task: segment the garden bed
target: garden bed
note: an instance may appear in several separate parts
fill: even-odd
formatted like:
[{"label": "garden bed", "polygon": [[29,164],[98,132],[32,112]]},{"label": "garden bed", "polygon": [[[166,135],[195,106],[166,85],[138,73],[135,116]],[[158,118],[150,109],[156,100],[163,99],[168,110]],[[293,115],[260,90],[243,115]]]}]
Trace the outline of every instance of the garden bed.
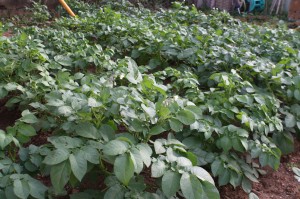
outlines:
[{"label": "garden bed", "polygon": [[[0,155],[0,197],[39,198],[112,198],[201,198],[256,197],[299,197],[299,187],[290,169],[299,166],[299,143],[296,139],[300,129],[300,118],[299,33],[280,25],[271,28],[244,23],[231,17],[228,13],[213,11],[207,14],[177,3],[171,9],[154,12],[127,4],[111,3],[100,8],[96,5],[78,1],[70,3],[74,11],[78,14],[77,18],[62,17],[50,23],[37,12],[33,12],[33,17],[40,17],[35,21],[22,21],[16,26],[11,23],[1,25],[0,50],[1,54],[0,65],[1,130]],[[240,187],[234,192],[231,186]]]}]

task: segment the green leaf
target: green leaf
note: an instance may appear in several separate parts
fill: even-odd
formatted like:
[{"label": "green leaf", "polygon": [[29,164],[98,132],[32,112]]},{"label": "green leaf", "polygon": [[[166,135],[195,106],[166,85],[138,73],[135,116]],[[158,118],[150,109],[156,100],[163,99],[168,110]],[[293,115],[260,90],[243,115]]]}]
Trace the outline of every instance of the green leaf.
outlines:
[{"label": "green leaf", "polygon": [[285,123],[288,128],[293,128],[296,124],[296,120],[295,116],[291,114],[287,114],[285,118]]},{"label": "green leaf", "polygon": [[84,154],[84,158],[88,161],[94,164],[99,164],[99,156],[100,156],[98,151],[97,149],[90,146],[85,146],[81,148],[81,149]]},{"label": "green leaf", "polygon": [[249,195],[249,199],[259,199],[259,198],[255,193],[251,192]]},{"label": "green leaf", "polygon": [[173,162],[177,161],[179,154],[178,156],[178,152],[177,154],[170,146],[168,149],[167,147],[167,154],[166,152],[167,156],[166,158],[168,162]]},{"label": "green leaf", "polygon": [[51,165],[55,165],[60,163],[68,159],[70,154],[68,150],[63,148],[60,148],[50,152],[45,158],[43,162],[44,164]]},{"label": "green leaf", "polygon": [[82,137],[93,139],[98,139],[100,138],[100,134],[96,128],[92,123],[88,122],[83,122],[85,123],[81,123],[76,126],[76,130],[75,130],[78,135]]},{"label": "green leaf", "polygon": [[131,180],[129,183],[128,188],[133,191],[136,192],[140,192],[140,193],[144,192],[144,191],[146,188],[147,187],[144,181],[144,177],[142,176],[138,176],[132,179]]},{"label": "green leaf", "polygon": [[171,118],[167,121],[169,121],[169,124],[172,130],[176,132],[181,132],[183,129],[183,125],[179,120],[172,118]]},{"label": "green leaf", "polygon": [[[6,197],[5,194],[4,190],[0,190],[0,198],[5,198]],[[0,90],[0,92],[1,92],[1,91]]]},{"label": "green leaf", "polygon": [[68,106],[62,106],[58,108],[58,113],[59,113],[65,116],[66,117],[70,116],[71,115],[73,111],[72,107]]},{"label": "green leaf", "polygon": [[15,195],[22,199],[27,199],[28,195],[29,197],[30,192],[30,188],[28,182],[24,180],[17,179],[15,180],[14,180],[13,184],[13,188]]},{"label": "green leaf", "polygon": [[0,88],[0,99],[2,99],[8,95],[8,92],[5,88],[1,87]]},{"label": "green leaf", "polygon": [[155,139],[154,145],[155,153],[157,154],[161,154],[166,152],[166,150],[164,146],[164,144],[165,140],[161,139],[157,139],[156,141]]},{"label": "green leaf", "polygon": [[215,184],[213,179],[209,173],[204,169],[200,167],[194,166],[191,169],[191,173],[198,177],[201,181],[206,181],[214,185]]},{"label": "green leaf", "polygon": [[243,140],[244,142],[247,146],[247,143],[245,139],[241,139],[238,137],[234,138],[231,139],[232,145],[232,146],[236,151],[243,152],[245,151],[245,149],[242,143]]},{"label": "green leaf", "polygon": [[103,153],[106,155],[113,156],[125,153],[129,148],[130,146],[127,142],[119,140],[113,140],[109,142],[104,146],[103,151]]},{"label": "green leaf", "polygon": [[300,169],[296,167],[292,167],[292,169],[295,175],[299,176],[300,178]]},{"label": "green leaf", "polygon": [[253,174],[246,171],[245,170],[244,174],[247,178],[253,182],[254,182],[258,183],[259,181],[258,182],[257,177]]},{"label": "green leaf", "polygon": [[223,169],[223,172],[219,174],[219,176],[218,180],[219,186],[222,186],[227,184],[230,180],[230,173],[228,169]]},{"label": "green leaf", "polygon": [[39,181],[34,179],[29,180],[28,182],[30,189],[30,195],[38,199],[44,199],[45,197],[45,192],[46,192],[48,188]]},{"label": "green leaf", "polygon": [[75,177],[76,177],[80,182],[86,173],[87,171],[87,161],[84,157],[84,153],[81,151],[76,152],[78,153],[72,154],[69,157],[69,158],[71,169]]},{"label": "green leaf", "polygon": [[183,173],[183,174],[180,180],[180,187],[185,198],[192,199],[198,199],[202,198],[203,191],[202,186],[202,185],[198,179],[195,175],[191,175],[187,173]]},{"label": "green leaf", "polygon": [[39,122],[38,121],[38,120],[36,116],[31,113],[27,110],[26,110],[22,112],[22,118],[21,116],[20,121],[31,124]]},{"label": "green leaf", "polygon": [[298,89],[297,88],[294,92],[294,96],[299,102],[300,100],[300,90]]},{"label": "green leaf", "polygon": [[163,125],[158,124],[157,125],[151,128],[149,133],[151,134],[149,135],[157,135],[162,133],[166,130],[161,126]]},{"label": "green leaf", "polygon": [[290,133],[286,132],[276,132],[278,133],[274,133],[272,138],[276,144],[282,152],[284,154],[288,154],[294,151],[294,141],[293,137]]},{"label": "green leaf", "polygon": [[188,158],[182,157],[178,157],[177,160],[177,165],[181,167],[192,167],[192,163]]},{"label": "green leaf", "polygon": [[123,134],[118,134],[116,137],[117,140],[123,141],[129,143],[129,145],[133,145],[137,143],[137,140],[136,139],[132,134],[128,133],[121,133]]},{"label": "green leaf", "polygon": [[101,125],[100,130],[101,135],[103,139],[107,142],[113,139],[115,135],[115,131],[114,130],[110,125],[104,124],[105,125]]},{"label": "green leaf", "polygon": [[13,136],[9,134],[7,134],[2,130],[0,130],[0,147],[3,149],[10,144],[13,140]]},{"label": "green leaf", "polygon": [[144,104],[141,104],[141,106],[143,109],[149,116],[151,118],[155,117],[156,113],[156,110],[154,108],[145,106]]},{"label": "green leaf", "polygon": [[141,73],[139,72],[138,67],[134,60],[130,58],[128,60],[128,72],[129,72],[126,76],[126,77],[128,80],[130,82],[134,84],[138,84],[139,83],[143,80],[142,77]]},{"label": "green leaf", "polygon": [[177,57],[179,58],[177,59],[182,59],[180,60],[188,58],[197,52],[197,49],[193,48],[189,48],[184,50],[180,53],[179,53]]},{"label": "green leaf", "polygon": [[263,96],[259,95],[255,96],[254,97],[255,101],[262,105],[266,104],[265,99],[264,100]]},{"label": "green leaf", "polygon": [[8,83],[5,85],[5,89],[8,91],[10,91],[17,90],[18,86],[18,84],[16,83]]},{"label": "green leaf", "polygon": [[148,65],[153,69],[160,65],[161,63],[160,59],[152,58],[151,60],[150,58]]},{"label": "green leaf", "polygon": [[223,166],[222,162],[218,159],[216,159],[211,165],[211,169],[214,176],[216,176],[220,174],[223,170],[224,169]]},{"label": "green leaf", "polygon": [[250,193],[252,189],[252,185],[250,180],[249,180],[245,177],[244,176],[242,182],[242,186],[243,190],[247,193]]},{"label": "green leaf", "polygon": [[204,199],[220,199],[220,195],[218,190],[214,184],[209,183],[211,182],[205,181],[203,181],[201,182],[203,190],[201,199],[203,198]]},{"label": "green leaf", "polygon": [[115,159],[114,166],[114,173],[120,182],[121,182],[125,185],[128,185],[129,182],[132,177],[133,177],[134,173],[134,165],[133,160],[132,160],[130,155],[128,154],[124,154],[119,156]]},{"label": "green leaf", "polygon": [[164,175],[165,171],[167,167],[164,161],[158,160],[157,161],[152,163],[151,170],[151,177],[156,178],[158,178]]},{"label": "green leaf", "polygon": [[92,98],[88,98],[88,106],[93,107],[98,107],[102,105],[102,103],[98,102],[96,99]]},{"label": "green leaf", "polygon": [[269,160],[269,155],[265,152],[264,152],[260,154],[259,157],[259,161],[262,167],[266,166],[268,164]]},{"label": "green leaf", "polygon": [[253,98],[247,95],[236,95],[235,98],[240,102],[248,105],[252,105],[253,101]]},{"label": "green leaf", "polygon": [[198,160],[197,156],[193,153],[191,152],[187,152],[186,155],[187,158],[191,161],[193,166],[197,165],[198,161]]},{"label": "green leaf", "polygon": [[48,137],[48,141],[56,147],[54,148],[65,148],[69,149],[78,148],[82,146],[83,142],[83,140],[79,138],[75,138],[66,136],[54,136],[52,137]]},{"label": "green leaf", "polygon": [[137,147],[138,148],[144,163],[148,168],[151,164],[151,160],[152,150],[149,146],[148,144],[142,143],[140,144],[138,144]]},{"label": "green leaf", "polygon": [[125,194],[125,190],[121,185],[117,184],[109,188],[106,192],[104,196],[104,199],[124,199]]},{"label": "green leaf", "polygon": [[139,174],[143,169],[143,160],[139,150],[135,148],[132,148],[130,153],[131,157],[131,159],[133,160],[135,171],[134,169],[135,173]]},{"label": "green leaf", "polygon": [[236,187],[241,185],[242,179],[243,176],[240,174],[235,172],[231,172],[230,184],[235,188],[236,188]]},{"label": "green leaf", "polygon": [[63,101],[59,99],[49,99],[47,105],[50,106],[59,107],[64,105],[65,104],[64,101]]},{"label": "green leaf", "polygon": [[229,137],[225,135],[226,136],[222,136],[219,140],[218,138],[216,145],[217,144],[218,147],[222,149],[226,152],[230,150],[232,147],[232,141]]},{"label": "green leaf", "polygon": [[269,160],[268,165],[272,167],[275,171],[276,170],[278,169],[280,164],[280,160],[281,152],[279,148],[272,148],[272,154],[269,155]]},{"label": "green leaf", "polygon": [[64,66],[71,66],[72,64],[72,60],[69,56],[65,55],[56,55],[54,58],[55,61]]},{"label": "green leaf", "polygon": [[5,194],[6,198],[4,199],[21,199],[15,195],[13,188],[13,186],[9,186],[5,188]]},{"label": "green leaf", "polygon": [[59,164],[51,166],[50,174],[51,182],[54,189],[57,194],[62,192],[64,190],[64,186],[66,185],[70,178],[71,172],[69,161],[65,161]]},{"label": "green leaf", "polygon": [[182,110],[178,112],[176,118],[181,122],[186,125],[189,125],[194,123],[195,121],[195,115],[190,111],[186,110]]},{"label": "green leaf", "polygon": [[22,134],[26,136],[31,137],[37,134],[36,133],[36,132],[34,128],[30,125],[21,123],[21,124],[18,125],[18,131]]},{"label": "green leaf", "polygon": [[169,198],[176,194],[180,187],[180,179],[181,175],[179,173],[169,170],[163,175],[162,182],[162,189],[165,195]]}]

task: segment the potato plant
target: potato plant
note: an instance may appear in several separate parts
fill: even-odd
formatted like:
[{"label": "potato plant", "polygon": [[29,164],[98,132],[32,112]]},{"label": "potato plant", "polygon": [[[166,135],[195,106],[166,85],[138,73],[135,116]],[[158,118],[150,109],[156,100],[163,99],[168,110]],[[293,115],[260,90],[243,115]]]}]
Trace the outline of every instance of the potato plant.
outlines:
[{"label": "potato plant", "polygon": [[[212,11],[209,15],[175,2],[173,9],[153,12],[144,8],[137,8],[126,2],[106,4],[102,6],[75,1],[69,3],[78,15],[75,19],[63,17],[46,26],[41,25],[20,27],[4,22],[0,27],[0,35],[9,29],[14,33],[12,37],[0,37],[0,98],[5,100],[7,109],[20,111],[20,116],[14,124],[0,131],[0,198],[53,198],[69,194],[71,198],[190,198],[221,198],[216,187],[229,184],[242,187],[251,197],[256,197],[251,191],[251,182],[258,182],[259,175],[266,173],[261,167],[268,166],[278,170],[281,155],[293,152],[293,139],[300,133],[300,45],[299,34],[280,25],[273,29],[240,22],[224,12]],[[104,176],[105,188],[100,190],[80,189],[82,182],[88,179],[88,175]],[[43,133],[47,133],[48,137],[46,143],[34,143],[31,138],[37,138]],[[38,180],[40,176],[51,179],[52,185],[47,186]],[[157,180],[150,183],[146,180],[150,177]],[[69,193],[70,187],[80,192]]]}]

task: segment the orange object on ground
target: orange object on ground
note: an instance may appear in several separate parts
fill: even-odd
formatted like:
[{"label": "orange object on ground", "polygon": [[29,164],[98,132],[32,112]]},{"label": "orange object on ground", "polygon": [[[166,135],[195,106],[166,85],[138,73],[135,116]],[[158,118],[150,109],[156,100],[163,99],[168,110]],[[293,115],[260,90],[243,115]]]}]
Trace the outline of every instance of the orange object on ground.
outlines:
[{"label": "orange object on ground", "polygon": [[60,3],[63,7],[69,14],[70,16],[75,17],[75,15],[68,5],[66,4],[64,0],[59,0]]}]

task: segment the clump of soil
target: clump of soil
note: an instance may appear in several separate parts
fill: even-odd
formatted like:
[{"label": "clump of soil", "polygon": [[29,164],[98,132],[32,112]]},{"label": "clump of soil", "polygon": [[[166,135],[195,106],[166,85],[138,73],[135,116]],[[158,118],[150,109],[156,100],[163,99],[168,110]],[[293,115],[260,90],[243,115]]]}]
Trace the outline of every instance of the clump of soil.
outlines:
[{"label": "clump of soil", "polygon": [[[260,183],[253,183],[253,192],[261,199],[300,199],[300,183],[294,178],[294,174],[291,167],[300,167],[300,141],[295,139],[295,151],[291,154],[282,157],[281,161],[281,165],[277,171],[273,171],[271,168],[267,167],[264,169],[269,173],[259,178]],[[248,195],[240,188],[234,189],[232,186],[228,185],[221,188],[220,192],[221,198],[226,199],[247,199]]]}]

